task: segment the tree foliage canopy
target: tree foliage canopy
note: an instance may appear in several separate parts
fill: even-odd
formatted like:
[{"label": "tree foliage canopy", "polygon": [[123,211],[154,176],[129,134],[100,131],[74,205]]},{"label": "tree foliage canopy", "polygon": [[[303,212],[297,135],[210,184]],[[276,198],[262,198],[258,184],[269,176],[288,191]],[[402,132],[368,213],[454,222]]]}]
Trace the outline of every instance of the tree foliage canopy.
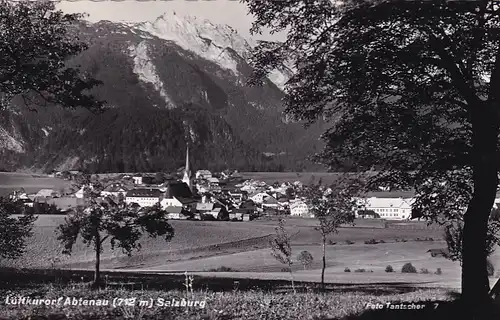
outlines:
[{"label": "tree foliage canopy", "polygon": [[373,188],[381,186],[402,190],[414,189],[417,195],[414,209],[422,215],[436,222],[455,220],[462,216],[473,195],[472,118],[475,109],[482,111],[481,102],[492,100],[499,101],[496,95],[500,88],[500,69],[495,65],[500,39],[500,16],[497,5],[490,1],[345,1],[335,6],[331,1],[287,1],[265,2],[244,0],[257,19],[252,29],[255,33],[265,27],[278,31],[288,30],[285,42],[261,42],[255,49],[252,62],[255,71],[250,83],[258,84],[269,71],[291,58],[296,71],[286,85],[286,112],[301,120],[311,123],[320,118],[328,119],[332,125],[321,137],[327,144],[323,151],[315,156],[316,160],[333,167],[348,160],[358,171],[369,171],[375,167],[378,172],[370,177],[368,187]]},{"label": "tree foliage canopy", "polygon": [[252,63],[255,71],[250,83],[257,84],[271,71],[287,61],[293,64],[295,73],[285,85],[287,113],[310,124],[319,119],[327,119],[332,126],[321,136],[327,146],[314,158],[332,168],[339,163],[348,162],[359,171],[377,170],[369,179],[368,188],[389,187],[401,190],[415,189],[416,199],[412,206],[414,210],[432,221],[451,222],[463,221],[463,295],[476,312],[487,298],[489,285],[486,269],[486,242],[488,231],[493,228],[488,218],[498,188],[500,112],[500,8],[496,0],[460,1],[349,0],[341,1],[319,0],[315,1],[299,0],[270,1],[243,0],[256,18],[252,28],[253,33],[269,27],[272,31],[287,31],[285,42],[261,42],[254,51]]},{"label": "tree foliage canopy", "polygon": [[14,97],[21,97],[28,108],[32,109],[37,106],[51,104],[66,107],[83,107],[95,111],[101,110],[102,104],[87,92],[101,82],[80,73],[78,68],[67,67],[67,60],[87,49],[87,44],[79,40],[72,27],[82,18],[82,14],[65,14],[61,11],[56,11],[54,1],[16,1],[0,0],[0,91],[2,99],[1,107],[6,107]]},{"label": "tree foliage canopy", "polygon": [[85,205],[79,207],[69,214],[64,223],[58,227],[58,238],[64,245],[64,253],[70,254],[79,235],[87,246],[93,245],[102,251],[102,244],[109,239],[112,251],[118,246],[126,255],[131,255],[134,249],[140,249],[139,240],[145,233],[153,237],[164,237],[166,241],[170,241],[174,235],[174,230],[167,220],[166,213],[158,204],[152,207],[142,208],[133,204],[128,204],[123,201],[116,202],[108,197],[101,197],[102,185],[99,180],[88,175],[82,175],[81,180],[88,181],[84,188]]},{"label": "tree foliage canopy", "polygon": [[[37,217],[30,213],[24,211],[22,206],[4,197],[0,197],[0,258],[14,259],[19,257],[25,252],[26,244],[26,238],[31,237],[34,223]],[[13,217],[15,214],[20,216],[16,217]]]}]

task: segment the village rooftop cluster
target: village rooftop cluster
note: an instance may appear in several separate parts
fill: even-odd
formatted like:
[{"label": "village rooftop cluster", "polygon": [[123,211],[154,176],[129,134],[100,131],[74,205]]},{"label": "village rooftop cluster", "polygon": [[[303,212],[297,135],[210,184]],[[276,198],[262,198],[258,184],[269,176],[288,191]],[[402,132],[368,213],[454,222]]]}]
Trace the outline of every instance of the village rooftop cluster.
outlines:
[{"label": "village rooftop cluster", "polygon": [[[207,170],[199,170],[192,174],[190,168],[188,148],[186,155],[186,163],[182,177],[174,175],[156,174],[121,174],[109,179],[100,195],[118,201],[121,197],[128,204],[134,203],[141,207],[152,206],[159,203],[162,209],[166,211],[169,219],[200,220],[219,220],[248,221],[265,216],[288,215],[296,217],[313,218],[306,198],[298,196],[303,185],[300,181],[269,184],[254,180],[244,180],[237,171],[214,173]],[[64,213],[76,207],[84,204],[84,187],[77,190],[72,189],[66,190],[41,189],[36,193],[28,194],[22,190],[11,193],[10,198],[34,209],[34,213]],[[411,210],[412,198],[376,197],[358,199],[357,207],[353,208],[356,218],[380,218],[388,220],[406,220],[411,218]],[[82,173],[76,171],[54,172],[53,176],[71,180]]]}]

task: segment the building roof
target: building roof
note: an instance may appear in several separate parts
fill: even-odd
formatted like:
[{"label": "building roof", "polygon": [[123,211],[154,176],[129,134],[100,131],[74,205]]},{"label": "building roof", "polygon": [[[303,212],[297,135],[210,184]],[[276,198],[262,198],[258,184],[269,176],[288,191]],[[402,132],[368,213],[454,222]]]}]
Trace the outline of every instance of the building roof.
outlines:
[{"label": "building roof", "polygon": [[119,192],[123,190],[124,191],[128,191],[128,188],[127,188],[120,184],[115,183],[107,186],[103,191],[110,192]]},{"label": "building roof", "polygon": [[130,190],[126,193],[126,197],[157,197],[159,198],[162,194],[162,193],[159,189],[153,188],[139,188]]},{"label": "building roof", "polygon": [[182,183],[176,182],[178,183],[173,183],[169,184],[166,188],[166,190],[163,195],[164,195],[164,198],[171,199],[175,198],[176,199],[182,203],[185,204],[192,203],[196,201],[193,199],[193,195],[191,191],[186,183]]},{"label": "building roof", "polygon": [[210,211],[214,209],[215,204],[213,203],[197,203],[196,208],[196,210],[203,211]]},{"label": "building roof", "polygon": [[279,203],[277,199],[271,196],[267,197],[266,196],[263,200],[263,204],[277,204]]},{"label": "building roof", "polygon": [[50,205],[55,205],[58,209],[65,210],[79,206],[85,204],[85,200],[81,198],[71,197],[62,197],[60,198],[56,198],[48,200],[47,203]]},{"label": "building roof", "polygon": [[48,197],[52,196],[53,193],[58,193],[52,189],[42,189],[38,191],[36,195],[39,196],[44,197]]},{"label": "building roof", "polygon": [[406,200],[402,198],[377,198],[374,197],[366,199],[366,207],[369,208],[394,208],[409,207],[411,204],[411,200]]},{"label": "building roof", "polygon": [[167,213],[182,213],[183,208],[181,207],[173,206],[169,206],[164,209]]}]

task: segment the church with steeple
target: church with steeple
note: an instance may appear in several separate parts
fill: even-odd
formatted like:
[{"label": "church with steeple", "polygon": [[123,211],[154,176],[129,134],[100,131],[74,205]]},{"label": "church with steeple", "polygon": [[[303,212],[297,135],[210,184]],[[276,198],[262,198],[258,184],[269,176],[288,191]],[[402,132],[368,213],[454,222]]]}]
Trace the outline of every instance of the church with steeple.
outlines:
[{"label": "church with steeple", "polygon": [[191,191],[193,191],[193,183],[192,172],[190,167],[189,154],[189,145],[187,146],[186,155],[186,159],[184,175],[182,181],[183,182],[187,184]]}]

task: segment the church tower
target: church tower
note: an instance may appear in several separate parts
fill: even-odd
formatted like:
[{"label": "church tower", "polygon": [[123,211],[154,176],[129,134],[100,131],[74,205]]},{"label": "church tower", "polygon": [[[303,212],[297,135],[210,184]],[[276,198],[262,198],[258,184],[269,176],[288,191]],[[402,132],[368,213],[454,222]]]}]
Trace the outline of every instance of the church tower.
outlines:
[{"label": "church tower", "polygon": [[191,190],[193,190],[192,174],[191,172],[189,160],[189,146],[187,146],[186,155],[186,161],[184,175],[182,181],[188,185]]}]

